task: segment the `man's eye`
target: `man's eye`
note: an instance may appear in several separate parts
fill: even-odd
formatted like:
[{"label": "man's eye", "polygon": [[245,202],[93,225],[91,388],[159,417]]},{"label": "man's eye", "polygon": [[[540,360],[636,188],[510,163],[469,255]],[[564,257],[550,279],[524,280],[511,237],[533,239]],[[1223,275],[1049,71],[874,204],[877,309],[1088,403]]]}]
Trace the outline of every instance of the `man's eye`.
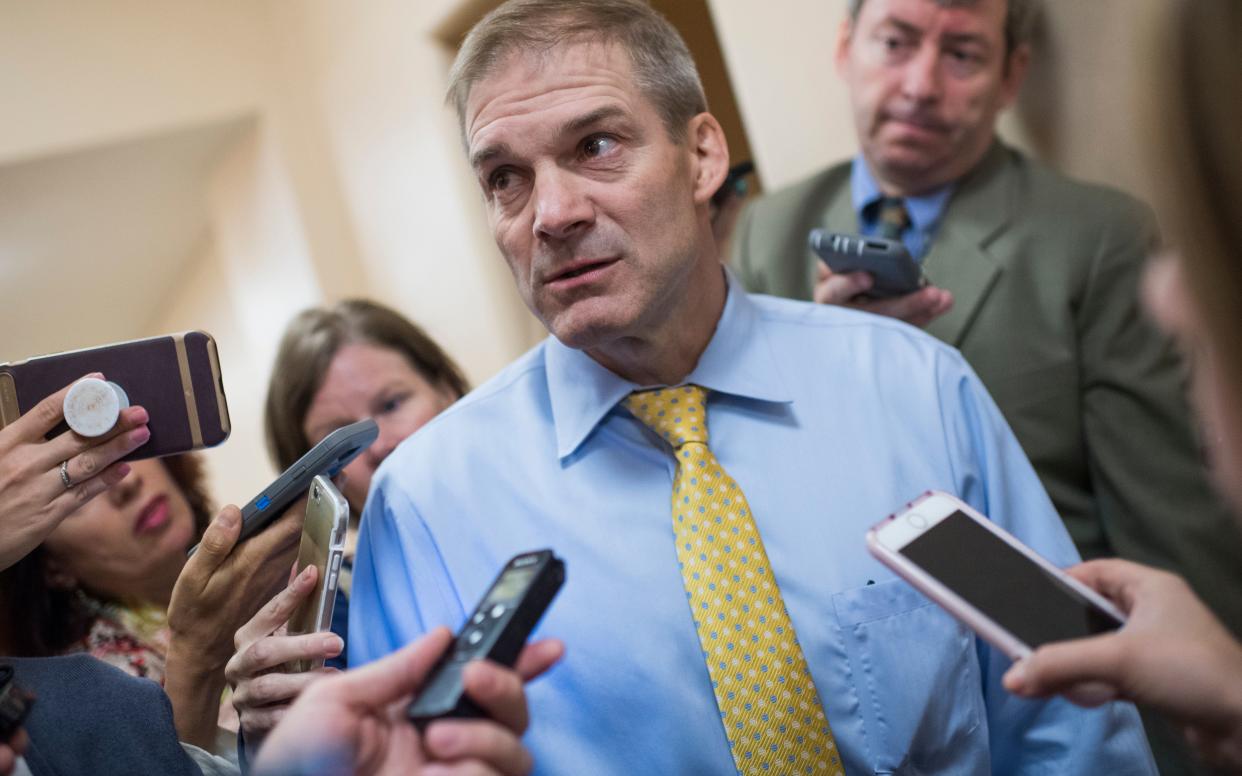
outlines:
[{"label": "man's eye", "polygon": [[881,38],[881,42],[886,51],[891,52],[895,52],[900,50],[906,46],[906,41],[900,37],[889,35]]},{"label": "man's eye", "polygon": [[508,170],[503,168],[492,173],[488,179],[488,189],[491,191],[502,191],[508,187],[512,182],[512,173]]},{"label": "man's eye", "polygon": [[583,155],[588,158],[601,156],[612,150],[617,144],[614,138],[604,135],[597,135],[586,139],[583,143],[582,148]]}]

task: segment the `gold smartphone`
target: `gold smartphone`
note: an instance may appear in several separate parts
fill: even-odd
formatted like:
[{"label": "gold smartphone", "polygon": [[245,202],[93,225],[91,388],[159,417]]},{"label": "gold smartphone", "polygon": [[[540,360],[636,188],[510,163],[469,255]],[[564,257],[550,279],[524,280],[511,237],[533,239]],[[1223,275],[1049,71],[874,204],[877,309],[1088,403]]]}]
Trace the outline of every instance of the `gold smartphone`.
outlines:
[{"label": "gold smartphone", "polygon": [[[321,475],[314,477],[309,490],[297,567],[299,575],[307,566],[314,565],[318,570],[315,589],[299,606],[290,618],[287,629],[288,635],[298,635],[329,630],[331,623],[350,515],[348,503],[328,477]],[[321,667],[324,661],[320,660],[295,660],[286,665],[286,671],[293,673],[309,671]]]}]

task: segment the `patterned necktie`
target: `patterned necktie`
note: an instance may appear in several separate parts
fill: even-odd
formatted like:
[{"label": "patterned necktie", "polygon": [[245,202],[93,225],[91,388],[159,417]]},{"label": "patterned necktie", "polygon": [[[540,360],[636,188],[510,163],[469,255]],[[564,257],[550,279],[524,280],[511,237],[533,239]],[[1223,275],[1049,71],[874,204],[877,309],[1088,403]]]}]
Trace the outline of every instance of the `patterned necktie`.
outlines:
[{"label": "patterned necktie", "polygon": [[902,199],[886,197],[878,200],[877,211],[877,235],[883,238],[900,241],[904,232],[911,224],[910,218]]},{"label": "patterned necktie", "polygon": [[672,514],[677,554],[689,603],[734,761],[740,774],[794,773],[845,776],[835,743],[768,560],[755,521],[738,485],[724,470],[707,445],[706,390],[696,385],[632,393],[623,403],[631,413],[672,445],[677,464],[672,493]]}]

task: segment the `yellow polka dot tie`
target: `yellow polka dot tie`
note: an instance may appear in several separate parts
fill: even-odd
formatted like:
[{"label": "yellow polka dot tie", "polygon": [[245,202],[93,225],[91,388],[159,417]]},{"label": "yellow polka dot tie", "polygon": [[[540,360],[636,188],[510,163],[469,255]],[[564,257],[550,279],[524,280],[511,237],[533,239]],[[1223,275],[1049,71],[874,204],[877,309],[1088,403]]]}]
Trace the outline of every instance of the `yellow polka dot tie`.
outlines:
[{"label": "yellow polka dot tie", "polygon": [[731,752],[740,774],[844,774],[836,745],[773,574],[753,516],[737,483],[725,472],[707,445],[706,389],[691,385],[633,393],[623,401],[626,408],[673,447],[677,463],[672,492],[673,531],[684,584]]}]

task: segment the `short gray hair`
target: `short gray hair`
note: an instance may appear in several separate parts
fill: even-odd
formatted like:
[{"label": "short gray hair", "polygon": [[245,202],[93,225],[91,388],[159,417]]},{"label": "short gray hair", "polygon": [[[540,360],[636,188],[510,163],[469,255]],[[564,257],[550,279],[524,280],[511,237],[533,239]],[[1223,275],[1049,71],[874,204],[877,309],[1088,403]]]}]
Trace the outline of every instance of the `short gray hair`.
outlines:
[{"label": "short gray hair", "polygon": [[471,89],[482,79],[492,74],[507,56],[520,52],[546,53],[565,43],[580,42],[616,43],[629,55],[639,89],[653,102],[673,140],[684,139],[688,120],[708,109],[697,68],[684,41],[674,27],[643,0],[510,0],[485,16],[466,36],[450,71],[446,101],[453,105],[464,134],[466,105]]},{"label": "short gray hair", "polygon": [[[1007,8],[1004,29],[1006,44],[1006,54],[1012,53],[1017,47],[1031,41],[1040,7],[1039,0],[1007,0]],[[932,0],[942,7],[965,6],[974,5],[979,0]],[[856,21],[865,0],[847,0],[850,19]]]}]

